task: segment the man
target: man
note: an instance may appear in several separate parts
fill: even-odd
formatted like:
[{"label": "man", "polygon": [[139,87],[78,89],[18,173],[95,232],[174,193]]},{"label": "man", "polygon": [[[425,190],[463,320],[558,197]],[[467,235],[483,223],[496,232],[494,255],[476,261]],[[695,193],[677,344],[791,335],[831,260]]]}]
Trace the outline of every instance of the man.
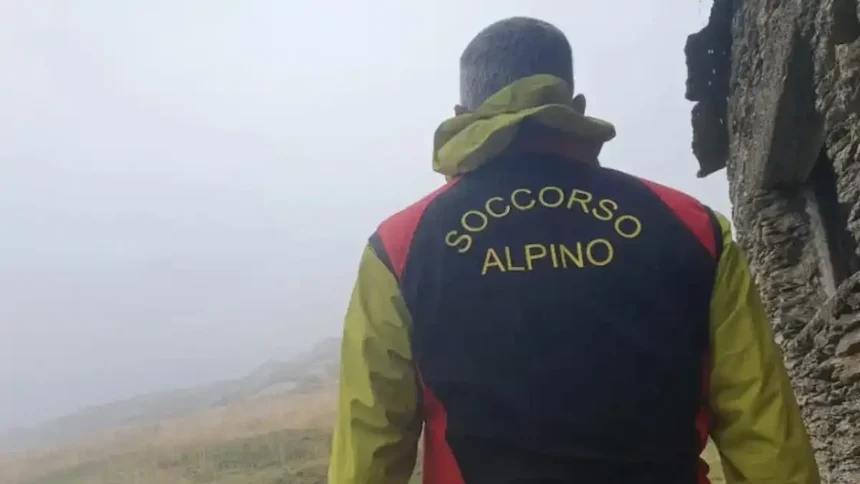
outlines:
[{"label": "man", "polygon": [[365,248],[345,322],[340,401],[329,478],[332,484],[402,484],[410,479],[423,426],[425,484],[544,483],[707,483],[707,466],[698,459],[710,433],[719,448],[728,483],[814,484],[820,479],[802,420],[748,266],[731,236],[729,222],[689,196],[657,184],[599,166],[601,145],[615,136],[613,125],[584,115],[585,97],[573,95],[573,63],[568,41],[557,28],[535,19],[513,18],[493,24],[477,35],[461,56],[461,103],[455,117],[441,124],[435,136],[434,169],[449,180],[446,185],[382,223]]}]

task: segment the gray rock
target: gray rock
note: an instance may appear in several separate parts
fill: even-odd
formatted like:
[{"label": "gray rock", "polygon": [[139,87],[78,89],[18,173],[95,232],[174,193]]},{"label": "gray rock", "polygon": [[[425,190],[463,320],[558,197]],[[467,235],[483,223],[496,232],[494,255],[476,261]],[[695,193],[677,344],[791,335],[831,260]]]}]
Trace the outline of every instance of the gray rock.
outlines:
[{"label": "gray rock", "polygon": [[857,0],[761,1],[715,0],[708,26],[689,37],[686,50],[688,66],[687,98],[696,102],[692,115],[694,152],[700,164],[700,177],[726,167],[738,241],[747,254],[784,356],[813,441],[825,483],[860,483],[860,256],[856,253],[860,235],[860,20]]}]

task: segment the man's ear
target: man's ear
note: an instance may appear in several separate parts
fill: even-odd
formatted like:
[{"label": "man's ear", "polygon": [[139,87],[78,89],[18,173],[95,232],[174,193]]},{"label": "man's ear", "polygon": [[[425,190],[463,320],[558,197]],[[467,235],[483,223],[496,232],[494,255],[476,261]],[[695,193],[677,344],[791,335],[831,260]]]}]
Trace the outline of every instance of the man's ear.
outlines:
[{"label": "man's ear", "polygon": [[454,110],[455,116],[459,116],[467,113],[469,111],[463,106],[458,104],[454,106]]},{"label": "man's ear", "polygon": [[573,109],[577,112],[581,114],[585,114],[586,104],[586,97],[582,94],[578,94],[572,99],[572,103],[571,105]]}]

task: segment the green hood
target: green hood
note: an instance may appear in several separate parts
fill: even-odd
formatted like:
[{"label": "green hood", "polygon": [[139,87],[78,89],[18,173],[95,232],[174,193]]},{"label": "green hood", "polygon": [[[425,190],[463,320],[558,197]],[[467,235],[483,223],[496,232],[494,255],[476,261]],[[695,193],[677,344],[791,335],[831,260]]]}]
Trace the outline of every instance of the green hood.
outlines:
[{"label": "green hood", "polygon": [[572,93],[570,86],[563,80],[554,76],[541,74],[518,80],[487,99],[476,111],[448,119],[437,128],[434,138],[433,170],[448,177],[454,177],[472,171],[500,154],[509,147],[523,121],[527,119],[550,128],[603,142],[611,140],[615,135],[615,127],[606,121],[582,115],[571,107]]}]

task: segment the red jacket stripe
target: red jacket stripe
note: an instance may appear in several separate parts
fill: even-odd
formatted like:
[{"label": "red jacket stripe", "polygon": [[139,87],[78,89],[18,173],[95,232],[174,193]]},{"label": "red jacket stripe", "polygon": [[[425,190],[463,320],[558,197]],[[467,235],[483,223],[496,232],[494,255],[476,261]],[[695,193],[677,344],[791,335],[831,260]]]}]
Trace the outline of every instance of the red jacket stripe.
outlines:
[{"label": "red jacket stripe", "polygon": [[425,423],[423,474],[423,484],[464,484],[458,463],[446,439],[447,425],[447,414],[444,406],[427,386],[421,381],[423,396],[424,413]]},{"label": "red jacket stripe", "polygon": [[714,234],[714,226],[709,211],[697,200],[681,192],[648,180],[641,179],[672,211],[698,239],[712,257],[717,258],[717,238],[720,234]]},{"label": "red jacket stripe", "polygon": [[377,232],[390,262],[392,271],[399,281],[405,267],[414,234],[428,206],[439,196],[456,184],[456,179],[442,186],[412,205],[388,218],[378,227]]}]

